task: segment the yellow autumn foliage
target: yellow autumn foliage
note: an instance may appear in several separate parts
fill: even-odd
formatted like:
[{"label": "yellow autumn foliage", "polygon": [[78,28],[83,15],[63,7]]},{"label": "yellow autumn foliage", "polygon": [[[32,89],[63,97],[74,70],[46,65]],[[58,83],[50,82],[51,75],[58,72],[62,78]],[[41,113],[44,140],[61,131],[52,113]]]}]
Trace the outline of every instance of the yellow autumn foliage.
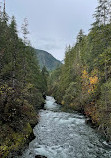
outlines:
[{"label": "yellow autumn foliage", "polygon": [[89,77],[90,84],[92,85],[93,83],[93,85],[98,83],[98,77],[96,76],[92,77]]},{"label": "yellow autumn foliage", "polygon": [[82,78],[85,78],[83,79],[88,78],[88,72],[85,70],[83,70],[82,73]]},{"label": "yellow autumn foliage", "polygon": [[82,90],[84,94],[85,90],[87,92],[90,94],[91,93],[93,93],[97,86],[96,86],[99,81],[97,74],[98,74],[98,70],[94,69],[96,70],[93,70],[89,75],[85,68],[84,67],[84,70],[82,72],[82,77],[81,75],[82,81]]}]

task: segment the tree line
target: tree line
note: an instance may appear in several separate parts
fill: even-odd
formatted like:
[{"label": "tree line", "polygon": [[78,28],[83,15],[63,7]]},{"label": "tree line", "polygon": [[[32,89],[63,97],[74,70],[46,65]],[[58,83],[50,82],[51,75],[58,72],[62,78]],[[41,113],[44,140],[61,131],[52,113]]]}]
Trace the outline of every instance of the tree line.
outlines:
[{"label": "tree line", "polygon": [[39,67],[36,54],[30,43],[27,37],[28,33],[28,22],[25,18],[22,27],[23,39],[19,38],[18,34],[16,21],[14,15],[11,19],[6,12],[5,5],[4,1],[4,6],[0,8],[0,157],[7,157],[10,152],[18,150],[21,146],[25,143],[32,132],[32,126],[37,123],[38,117],[36,112],[41,106],[44,102],[43,94],[46,92],[47,87],[46,78],[45,80],[46,74],[46,70],[44,69],[41,71]]},{"label": "tree line", "polygon": [[95,124],[108,140],[111,140],[111,134],[110,136],[111,130],[111,18],[111,1],[107,0],[99,0],[98,7],[97,7],[94,15],[95,21],[92,26],[88,35],[85,35],[82,29],[80,31],[77,37],[76,44],[72,47],[69,45],[66,49],[64,64],[59,68],[54,71],[51,75],[51,77],[49,80],[49,91],[57,100],[60,103],[67,109],[71,109],[83,112],[87,116],[91,119],[93,124]]}]

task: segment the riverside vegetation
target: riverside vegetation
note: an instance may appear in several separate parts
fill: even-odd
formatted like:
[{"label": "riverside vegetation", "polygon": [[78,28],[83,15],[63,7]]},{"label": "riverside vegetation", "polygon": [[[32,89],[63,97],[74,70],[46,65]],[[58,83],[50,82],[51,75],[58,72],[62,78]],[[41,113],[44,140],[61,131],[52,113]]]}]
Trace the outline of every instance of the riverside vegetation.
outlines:
[{"label": "riverside vegetation", "polygon": [[[55,70],[51,74],[48,81],[48,88],[49,94],[53,95],[58,102],[62,104],[64,108],[84,112],[85,115],[89,117],[92,121],[105,136],[108,141],[111,141],[111,13],[110,9],[111,5],[109,0],[99,0],[99,5],[96,9],[94,16],[96,20],[93,24],[91,29],[88,35],[84,35],[83,31],[81,29],[77,37],[77,42],[73,47],[69,46],[66,50],[65,59],[65,63]],[[23,38],[24,40],[20,39],[17,32],[16,21],[14,17],[9,22],[9,18],[5,10],[5,3],[2,12],[0,9],[0,157],[9,157],[11,153],[19,151],[24,145],[27,141],[32,133],[33,126],[37,123],[38,117],[37,112],[41,107],[44,102],[43,96],[47,91],[47,82],[48,72],[44,66],[41,72],[38,64],[36,52],[30,45],[27,38],[28,32],[27,28],[28,24],[26,18],[22,26]]]},{"label": "riverside vegetation", "polygon": [[27,19],[25,19],[22,28],[23,36],[23,40],[18,37],[16,22],[14,16],[12,18],[9,22],[9,17],[5,10],[5,3],[4,8],[0,10],[0,158],[3,157],[3,158],[8,157],[11,153],[19,151],[25,144],[32,134],[32,128],[37,122],[38,118],[37,111],[41,106],[44,102],[43,95],[46,91],[47,86],[45,76],[46,78],[46,72],[44,68],[40,71],[35,51],[30,45],[27,38],[28,31],[27,30]]},{"label": "riverside vegetation", "polygon": [[87,116],[91,119],[93,124],[103,133],[107,140],[107,141],[111,141],[111,11],[110,9],[111,5],[111,1],[105,0],[99,0],[99,4],[96,10],[94,15],[95,21],[92,26],[88,35],[85,35],[81,29],[78,35],[76,43],[73,47],[70,46],[66,48],[65,58],[64,63],[61,67],[55,70],[51,75],[49,82],[51,86],[49,86],[50,92],[56,99],[60,103],[67,109],[71,108],[71,109],[83,112]]}]

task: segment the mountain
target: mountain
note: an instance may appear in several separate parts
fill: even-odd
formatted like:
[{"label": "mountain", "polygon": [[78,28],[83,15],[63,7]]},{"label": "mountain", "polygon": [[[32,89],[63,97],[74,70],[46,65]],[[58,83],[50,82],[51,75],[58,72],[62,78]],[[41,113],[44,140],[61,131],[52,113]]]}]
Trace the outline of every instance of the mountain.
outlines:
[{"label": "mountain", "polygon": [[43,50],[35,49],[38,59],[41,70],[44,66],[46,67],[48,71],[50,71],[54,70],[62,64],[60,61],[55,58],[49,53]]}]

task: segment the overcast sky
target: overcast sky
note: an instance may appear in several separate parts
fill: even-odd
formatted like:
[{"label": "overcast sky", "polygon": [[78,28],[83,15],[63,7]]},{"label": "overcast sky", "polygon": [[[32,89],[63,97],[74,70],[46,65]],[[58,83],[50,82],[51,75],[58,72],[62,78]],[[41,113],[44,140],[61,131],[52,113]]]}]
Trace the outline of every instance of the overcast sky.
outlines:
[{"label": "overcast sky", "polygon": [[52,54],[55,57],[60,60],[63,60],[66,46],[70,44],[72,45],[75,43],[76,37],[80,29],[83,29],[86,34],[87,34],[90,27],[90,25],[93,21],[92,15],[94,12],[97,5],[97,0],[6,0],[6,10],[9,15],[10,16],[14,15],[16,18],[18,26],[18,30],[20,34],[20,29],[24,18],[27,18],[29,23],[29,27],[28,28],[30,33],[29,38],[33,47],[40,49],[45,50]]}]

